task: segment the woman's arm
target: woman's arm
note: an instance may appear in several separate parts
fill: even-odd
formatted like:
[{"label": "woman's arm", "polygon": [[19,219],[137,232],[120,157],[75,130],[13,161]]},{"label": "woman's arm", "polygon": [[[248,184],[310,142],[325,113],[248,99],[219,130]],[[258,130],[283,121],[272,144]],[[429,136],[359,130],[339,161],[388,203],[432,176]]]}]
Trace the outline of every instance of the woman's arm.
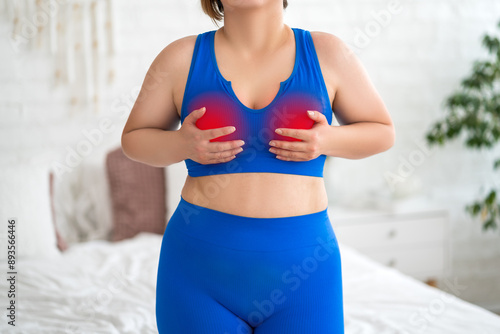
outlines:
[{"label": "woman's arm", "polygon": [[177,129],[180,120],[174,100],[174,94],[175,82],[182,79],[183,73],[188,71],[192,52],[194,48],[194,35],[173,42],[163,49],[154,60],[147,73],[137,99],[132,109],[123,131],[121,139],[122,149],[126,156],[133,160],[157,167],[163,167],[186,159],[187,151],[178,131],[168,131]]},{"label": "woman's arm", "polygon": [[322,154],[351,159],[358,159],[370,156],[387,150],[393,146],[395,138],[395,130],[390,116],[384,103],[373,85],[361,63],[353,52],[338,38],[331,34],[315,32],[312,36],[321,66],[322,73],[329,93],[333,98],[332,109],[340,126],[330,126],[323,114],[316,112],[308,116],[316,122],[310,130],[277,129],[281,134],[303,140],[301,142],[271,141],[271,152],[276,153],[278,159],[293,161],[305,161],[313,159]]},{"label": "woman's arm", "polygon": [[358,58],[350,48],[336,36],[325,33],[314,33],[313,37],[321,64],[324,64],[322,69],[326,80],[332,84],[335,94],[332,108],[335,116],[341,126],[332,127],[327,133],[324,143],[323,153],[327,155],[352,159],[364,158],[387,150],[393,146],[395,139],[395,131],[389,112]]},{"label": "woman's arm", "polygon": [[188,75],[193,51],[197,36],[189,36],[172,43],[160,52],[151,65],[146,75],[138,97],[132,109],[122,134],[121,143],[124,154],[131,159],[156,167],[164,167],[184,160],[188,158],[203,164],[208,164],[224,162],[234,159],[235,155],[241,151],[242,141],[230,141],[222,143],[213,143],[209,140],[235,131],[231,126],[215,129],[203,130],[197,129],[196,122],[206,112],[203,108],[190,113],[184,120],[181,128],[176,130],[179,124],[182,98]]}]

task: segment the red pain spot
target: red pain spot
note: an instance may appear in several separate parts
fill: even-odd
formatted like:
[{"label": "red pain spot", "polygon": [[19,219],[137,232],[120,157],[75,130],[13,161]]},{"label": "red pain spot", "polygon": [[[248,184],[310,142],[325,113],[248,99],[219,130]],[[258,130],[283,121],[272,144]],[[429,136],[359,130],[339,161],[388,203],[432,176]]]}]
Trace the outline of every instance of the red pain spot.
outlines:
[{"label": "red pain spot", "polygon": [[280,135],[274,132],[278,128],[303,129],[311,129],[315,122],[308,116],[307,111],[310,110],[315,110],[319,111],[319,104],[312,98],[301,96],[295,96],[287,99],[271,110],[272,112],[268,120],[270,125],[270,129],[273,131],[273,139],[287,141],[302,141],[296,138]]},{"label": "red pain spot", "polygon": [[233,126],[237,129],[235,132],[215,138],[211,139],[210,142],[227,141],[241,139],[242,135],[241,130],[243,126],[242,121],[238,119],[234,104],[226,98],[215,95],[211,96],[206,96],[202,97],[196,101],[196,107],[192,109],[194,110],[205,106],[206,110],[203,116],[197,120],[196,124],[198,128],[203,130],[219,128],[229,126]]}]

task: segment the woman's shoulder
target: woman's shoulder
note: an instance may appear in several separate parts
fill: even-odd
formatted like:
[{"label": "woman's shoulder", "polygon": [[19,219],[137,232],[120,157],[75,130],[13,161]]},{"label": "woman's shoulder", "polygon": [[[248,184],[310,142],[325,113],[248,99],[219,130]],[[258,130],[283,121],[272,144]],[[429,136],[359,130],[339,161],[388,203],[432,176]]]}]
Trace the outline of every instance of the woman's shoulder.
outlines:
[{"label": "woman's shoulder", "polygon": [[311,31],[311,36],[313,40],[318,57],[330,60],[333,64],[339,64],[343,63],[347,60],[354,56],[353,50],[339,37],[331,33],[324,32],[318,31]]},{"label": "woman's shoulder", "polygon": [[337,91],[341,82],[348,78],[360,68],[360,62],[356,55],[350,47],[339,37],[330,33],[315,31],[311,31],[311,35],[319,62],[326,82],[336,91]]},{"label": "woman's shoulder", "polygon": [[341,38],[337,36],[334,34],[321,31],[310,31],[311,36],[313,39],[315,44],[319,44],[323,46],[328,46],[332,47],[337,45],[344,44],[344,43]]},{"label": "woman's shoulder", "polygon": [[197,35],[190,35],[172,41],[168,45],[164,46],[154,59],[150,66],[149,73],[161,82],[167,83],[170,85],[174,85],[187,75],[190,65],[196,41]]},{"label": "woman's shoulder", "polygon": [[195,46],[197,35],[190,35],[175,40],[170,43],[163,48],[160,52],[157,57],[158,62],[159,62],[166,67],[170,67],[174,69],[181,65],[185,63],[189,63],[191,57]]}]

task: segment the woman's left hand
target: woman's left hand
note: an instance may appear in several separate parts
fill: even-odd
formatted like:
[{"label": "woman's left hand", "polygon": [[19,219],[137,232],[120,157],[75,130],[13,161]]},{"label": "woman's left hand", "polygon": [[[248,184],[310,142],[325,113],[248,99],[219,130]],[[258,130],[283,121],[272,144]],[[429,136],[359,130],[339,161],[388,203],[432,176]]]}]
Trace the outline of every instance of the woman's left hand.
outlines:
[{"label": "woman's left hand", "polygon": [[291,137],[302,140],[303,141],[291,141],[271,140],[269,144],[271,147],[269,151],[277,155],[276,158],[286,161],[308,161],[316,158],[322,154],[323,150],[323,142],[328,132],[332,130],[324,114],[317,111],[307,111],[308,115],[315,123],[311,129],[297,129],[279,128],[274,131],[280,135]]}]

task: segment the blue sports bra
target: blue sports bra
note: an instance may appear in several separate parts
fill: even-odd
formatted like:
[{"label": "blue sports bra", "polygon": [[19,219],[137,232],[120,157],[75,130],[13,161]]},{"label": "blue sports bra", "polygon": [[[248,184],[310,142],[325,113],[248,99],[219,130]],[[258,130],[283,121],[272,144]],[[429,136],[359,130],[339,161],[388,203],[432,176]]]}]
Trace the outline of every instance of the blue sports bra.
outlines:
[{"label": "blue sports bra", "polygon": [[294,69],[286,81],[281,82],[278,93],[269,105],[260,109],[251,109],[241,103],[232,89],[231,82],[226,80],[219,71],[214,50],[214,40],[215,30],[206,32],[197,36],[181,108],[181,125],[188,113],[206,106],[205,114],[195,124],[201,129],[235,126],[236,130],[231,134],[212,139],[211,141],[244,140],[243,151],[237,154],[235,158],[229,162],[212,164],[200,164],[190,159],[184,160],[190,176],[194,177],[219,174],[261,172],[303,175],[322,177],[326,156],[322,155],[310,161],[284,161],[276,158],[275,154],[269,152],[271,139],[292,141],[297,139],[276,134],[275,128],[295,128],[310,129],[314,123],[307,115],[307,110],[315,110],[324,114],[330,125],[332,121],[332,109],[310,32],[302,29],[293,28],[296,50]]}]

